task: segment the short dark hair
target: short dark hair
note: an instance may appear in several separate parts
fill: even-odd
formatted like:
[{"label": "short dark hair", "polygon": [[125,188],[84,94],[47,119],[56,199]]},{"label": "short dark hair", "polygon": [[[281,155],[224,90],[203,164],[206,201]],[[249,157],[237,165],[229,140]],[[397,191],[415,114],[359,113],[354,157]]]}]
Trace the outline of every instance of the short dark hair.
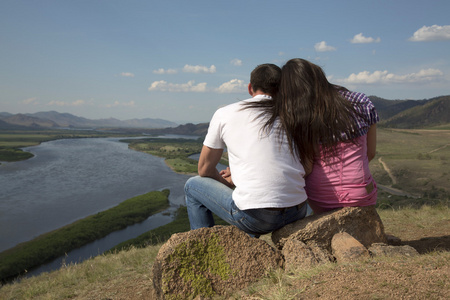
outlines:
[{"label": "short dark hair", "polygon": [[261,64],[256,67],[251,73],[250,78],[250,82],[252,87],[255,92],[259,90],[263,92],[272,96],[275,96],[278,91],[279,86],[281,78],[281,68],[273,64]]}]

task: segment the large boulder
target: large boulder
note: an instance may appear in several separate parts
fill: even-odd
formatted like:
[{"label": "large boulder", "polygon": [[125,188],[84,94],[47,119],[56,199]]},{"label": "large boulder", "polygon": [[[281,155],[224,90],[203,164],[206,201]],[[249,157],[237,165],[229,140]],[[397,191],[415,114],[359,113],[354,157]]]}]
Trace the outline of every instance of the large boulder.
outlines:
[{"label": "large boulder", "polygon": [[331,242],[334,235],[341,232],[346,232],[367,248],[374,243],[385,243],[387,242],[383,224],[374,206],[369,206],[365,207],[348,207],[321,214],[313,215],[287,225],[280,229],[272,233],[272,241],[281,250],[288,240],[298,240],[311,247],[318,247],[326,251],[331,255],[333,255],[331,246]]},{"label": "large boulder", "polygon": [[210,297],[214,295],[223,295],[230,290],[239,290],[260,279],[271,269],[282,267],[283,261],[282,254],[264,241],[252,237],[233,226],[216,226],[211,228],[203,228],[173,235],[160,249],[153,266],[153,283],[158,299],[193,299],[198,296],[203,297]]}]

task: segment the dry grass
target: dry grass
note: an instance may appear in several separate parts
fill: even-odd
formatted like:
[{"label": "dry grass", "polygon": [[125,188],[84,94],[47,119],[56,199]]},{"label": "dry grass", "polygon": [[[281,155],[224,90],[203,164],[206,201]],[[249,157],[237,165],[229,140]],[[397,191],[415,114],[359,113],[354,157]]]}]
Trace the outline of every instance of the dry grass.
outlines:
[{"label": "dry grass", "polygon": [[[422,254],[416,257],[389,257],[373,258],[362,262],[347,264],[328,263],[312,268],[286,272],[280,270],[272,272],[264,279],[245,289],[217,299],[263,299],[268,300],[291,299],[405,299],[450,299],[450,293],[450,215],[449,208],[425,206],[419,209],[408,208],[383,210],[378,210],[387,232],[401,238],[406,244],[415,243]],[[60,270],[6,285],[0,289],[0,299],[154,299],[151,272],[151,267],[160,246],[152,246],[142,249],[133,249],[106,256],[100,256],[76,265],[65,266]],[[270,235],[261,237],[270,243]],[[441,241],[440,247],[435,247],[434,241]]]},{"label": "dry grass", "polygon": [[362,262],[350,264],[335,264],[331,263],[319,266],[315,268],[287,273],[280,271],[272,273],[266,278],[244,291],[242,291],[227,299],[262,299],[266,300],[285,299],[398,299],[449,299],[450,295],[449,285],[450,281],[450,252],[436,252],[411,258],[397,257],[391,257],[375,258]]},{"label": "dry grass", "polygon": [[7,284],[0,289],[0,299],[148,299],[152,292],[151,267],[158,251],[160,247],[154,246],[141,249],[132,249],[114,254],[98,256],[92,259],[79,264],[63,266],[60,270],[49,273],[44,273],[38,276],[30,278],[26,278],[18,282],[11,284]]},{"label": "dry grass", "polygon": [[450,196],[450,178],[449,174],[450,158],[450,146],[448,146],[450,139],[450,130],[413,130],[379,129],[377,133],[377,157],[370,163],[370,168],[378,184],[389,186],[393,184],[379,160],[380,156],[390,170],[396,180],[396,184],[393,186],[412,194],[434,198],[448,199]]}]

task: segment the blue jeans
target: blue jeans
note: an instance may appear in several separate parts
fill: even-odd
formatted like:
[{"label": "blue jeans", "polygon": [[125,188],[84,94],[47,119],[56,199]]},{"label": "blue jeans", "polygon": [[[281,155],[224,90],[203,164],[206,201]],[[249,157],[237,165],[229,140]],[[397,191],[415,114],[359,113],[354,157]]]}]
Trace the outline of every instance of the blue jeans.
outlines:
[{"label": "blue jeans", "polygon": [[214,226],[213,213],[228,223],[237,227],[250,235],[257,236],[271,232],[306,216],[307,208],[306,204],[299,209],[297,206],[283,210],[257,209],[240,210],[235,204],[232,198],[232,194],[233,190],[225,185],[211,178],[197,176],[191,178],[186,182],[185,187],[186,203],[191,229],[195,229]]}]

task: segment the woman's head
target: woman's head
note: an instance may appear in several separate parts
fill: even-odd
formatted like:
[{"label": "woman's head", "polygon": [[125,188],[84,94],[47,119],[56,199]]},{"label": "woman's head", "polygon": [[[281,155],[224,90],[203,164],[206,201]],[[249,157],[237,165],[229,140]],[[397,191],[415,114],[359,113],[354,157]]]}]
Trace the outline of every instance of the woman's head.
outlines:
[{"label": "woman's head", "polygon": [[343,88],[329,83],[323,70],[318,66],[304,59],[295,58],[288,61],[282,68],[280,87],[276,100],[277,111],[291,147],[291,151],[304,160],[311,160],[314,156],[314,152],[319,144],[328,152],[332,153],[336,142],[344,140],[345,134],[355,123],[352,116],[354,109],[350,102],[343,98],[339,92]]},{"label": "woman's head", "polygon": [[321,104],[316,102],[322,102],[330,99],[330,94],[335,94],[336,90],[335,86],[329,83],[323,70],[318,66],[306,60],[297,58],[288,61],[282,68],[282,75],[280,85],[280,91],[282,95],[280,99],[287,101],[287,100],[294,101],[291,105],[300,103],[294,103],[297,101],[303,101],[305,105],[314,102],[315,106],[320,105]]}]

